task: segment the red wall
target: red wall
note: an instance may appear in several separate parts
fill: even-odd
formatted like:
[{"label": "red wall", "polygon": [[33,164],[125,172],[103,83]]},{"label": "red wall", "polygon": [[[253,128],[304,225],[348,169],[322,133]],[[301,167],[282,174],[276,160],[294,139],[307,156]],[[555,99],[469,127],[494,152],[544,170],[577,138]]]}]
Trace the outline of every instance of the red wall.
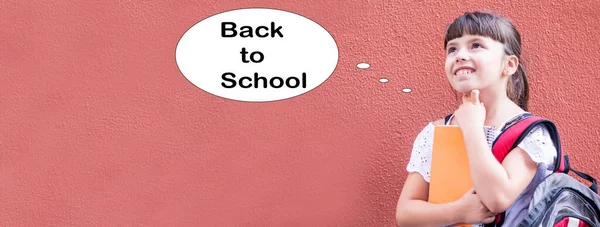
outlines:
[{"label": "red wall", "polygon": [[[114,1],[110,3],[85,3],[81,1],[0,1],[0,174],[0,226],[394,226],[394,214],[413,140],[426,123],[450,113],[458,105],[443,73],[443,28],[464,11],[486,8],[500,11],[516,23],[524,38],[524,54],[530,77],[531,91],[531,111],[556,121],[566,150],[576,167],[600,177],[599,156],[599,99],[600,31],[599,1],[536,3],[487,1],[474,5],[466,1],[443,1],[428,3],[410,3],[375,0],[349,1],[220,1]],[[332,34],[339,47],[339,64],[330,79],[309,93],[287,100],[265,103],[238,102],[216,97],[195,87],[178,70],[174,56],[177,41],[190,26],[214,14],[244,7],[269,7],[301,14],[319,23]],[[371,68],[362,71],[355,66],[361,62],[370,62]],[[401,93],[404,87],[412,88],[412,93]],[[381,77],[389,78],[389,83],[379,83]]]}]

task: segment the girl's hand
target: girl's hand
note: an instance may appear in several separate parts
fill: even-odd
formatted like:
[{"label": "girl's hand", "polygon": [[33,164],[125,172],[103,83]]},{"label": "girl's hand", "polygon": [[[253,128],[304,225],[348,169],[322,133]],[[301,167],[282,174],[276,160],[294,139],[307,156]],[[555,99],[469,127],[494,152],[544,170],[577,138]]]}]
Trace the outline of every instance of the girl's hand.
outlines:
[{"label": "girl's hand", "polygon": [[461,222],[469,223],[474,224],[483,223],[485,224],[493,222],[496,214],[492,213],[482,202],[479,198],[474,189],[471,189],[457,201],[459,208],[458,212],[460,212],[461,218]]},{"label": "girl's hand", "polygon": [[473,90],[469,93],[465,93],[462,98],[463,102],[455,112],[454,115],[457,121],[459,126],[463,132],[474,130],[478,130],[482,132],[486,115],[486,111],[484,105],[479,100],[479,90]]}]

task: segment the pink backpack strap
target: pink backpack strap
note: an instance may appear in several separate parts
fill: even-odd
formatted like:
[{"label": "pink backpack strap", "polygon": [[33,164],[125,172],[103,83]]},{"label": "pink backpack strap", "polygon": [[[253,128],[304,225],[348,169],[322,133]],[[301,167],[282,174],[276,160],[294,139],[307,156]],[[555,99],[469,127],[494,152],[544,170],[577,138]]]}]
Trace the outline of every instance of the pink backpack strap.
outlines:
[{"label": "pink backpack strap", "polygon": [[[528,134],[534,127],[540,124],[547,127],[550,133],[552,140],[557,151],[557,161],[555,166],[555,170],[565,167],[560,163],[563,163],[561,154],[560,141],[558,136],[558,132],[555,125],[549,120],[527,113],[520,116],[515,120],[507,124],[502,132],[496,139],[492,145],[492,153],[501,164],[506,157]],[[490,224],[485,225],[486,227],[491,226],[502,226],[505,218],[505,211],[496,216],[495,222]]]},{"label": "pink backpack strap", "polygon": [[[506,156],[528,135],[531,130],[538,125],[541,125],[548,130],[557,154],[554,168],[554,172],[568,173],[570,171],[593,183],[589,188],[596,193],[598,193],[598,184],[596,179],[585,173],[578,171],[570,167],[568,156],[563,156],[562,153],[560,139],[556,125],[550,120],[528,114],[521,116],[514,121],[507,125],[500,135],[497,137],[492,146],[492,150],[493,154],[498,161],[502,163]],[[495,222],[484,225],[488,227],[502,226],[505,218],[505,211],[496,216]]]},{"label": "pink backpack strap", "polygon": [[497,137],[492,146],[492,150],[494,155],[501,164],[510,151],[512,151],[522,141],[535,126],[540,125],[545,126],[549,133],[557,152],[557,160],[555,163],[554,172],[564,172],[568,171],[568,166],[566,166],[562,154],[559,134],[557,128],[553,122],[547,119],[531,115],[532,116],[525,117],[514,123],[507,128]]},{"label": "pink backpack strap", "polygon": [[542,119],[538,117],[528,117],[514,124],[503,131],[497,138],[494,142],[492,146],[492,150],[494,155],[499,162],[502,163],[504,159],[512,149],[514,149],[518,144],[519,140],[523,141],[521,140],[528,134],[524,131],[529,128],[531,129],[535,122],[536,122]]}]

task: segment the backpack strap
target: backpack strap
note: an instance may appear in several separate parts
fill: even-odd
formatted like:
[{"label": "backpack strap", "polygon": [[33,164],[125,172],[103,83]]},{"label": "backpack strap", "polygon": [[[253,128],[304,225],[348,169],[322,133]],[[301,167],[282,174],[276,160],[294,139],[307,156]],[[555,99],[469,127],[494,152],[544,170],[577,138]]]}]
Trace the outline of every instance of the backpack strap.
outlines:
[{"label": "backpack strap", "polygon": [[570,166],[569,162],[569,158],[568,156],[564,156],[564,163],[565,169],[563,172],[563,173],[567,173],[570,171],[574,173],[580,177],[593,183],[591,185],[589,188],[597,194],[598,194],[598,184],[596,179],[591,176],[587,174],[576,170],[571,167]]},{"label": "backpack strap", "polygon": [[[550,133],[551,138],[557,151],[557,157],[561,157],[560,141],[558,136],[558,132],[555,125],[551,121],[529,114],[523,117],[520,117],[514,122],[507,126],[495,140],[492,146],[492,150],[494,155],[501,164],[510,151],[512,151],[524,139],[533,128],[539,124],[541,124],[547,127]],[[554,167],[556,169],[561,167]]]},{"label": "backpack strap", "polygon": [[[552,172],[558,172],[567,173],[570,171],[585,179],[593,183],[589,188],[597,194],[598,192],[598,183],[594,178],[587,174],[577,171],[570,167],[568,156],[563,156],[562,153],[560,139],[556,125],[550,120],[539,117],[530,115],[526,116],[521,116],[514,122],[507,124],[508,127],[500,134],[494,142],[492,148],[493,154],[501,164],[511,150],[517,147],[529,133],[532,129],[538,125],[545,126],[549,132],[551,138],[557,153],[555,164]],[[496,216],[495,222],[484,226],[502,226],[505,219],[505,211]]]},{"label": "backpack strap", "polygon": [[454,114],[450,114],[448,115],[443,119],[445,119],[444,123],[445,121],[445,125],[446,125],[450,122],[451,118],[453,115]]},{"label": "backpack strap", "polygon": [[[529,113],[524,114],[519,116],[515,119],[507,123],[503,128],[501,133],[494,141],[492,145],[492,152],[495,157],[501,164],[510,151],[515,148],[536,125],[544,121],[540,118],[533,115]],[[494,222],[483,226],[487,227],[502,226],[504,222],[506,213],[502,212],[497,214]],[[553,139],[553,141],[559,141]]]},{"label": "backpack strap", "polygon": [[522,119],[516,123],[515,123],[502,132],[494,142],[492,150],[495,157],[501,163],[511,150],[513,150],[528,134],[535,126],[540,125],[545,126],[549,133],[557,153],[555,164],[553,171],[567,174],[570,170],[571,171],[582,178],[591,182],[590,189],[598,195],[598,184],[596,179],[585,173],[576,170],[571,167],[568,156],[563,156],[561,146],[559,134],[556,125],[550,120],[531,115]]}]

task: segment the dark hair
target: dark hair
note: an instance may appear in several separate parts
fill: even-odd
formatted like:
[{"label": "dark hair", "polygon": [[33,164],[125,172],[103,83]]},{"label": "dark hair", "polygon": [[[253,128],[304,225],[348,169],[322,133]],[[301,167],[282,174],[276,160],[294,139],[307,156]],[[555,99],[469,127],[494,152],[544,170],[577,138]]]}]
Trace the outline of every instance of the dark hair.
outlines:
[{"label": "dark hair", "polygon": [[477,12],[468,12],[459,17],[447,27],[445,34],[444,45],[444,49],[446,49],[447,43],[453,39],[462,37],[464,34],[477,35],[488,37],[496,41],[503,43],[505,47],[505,53],[508,55],[515,55],[519,60],[517,71],[510,77],[507,87],[507,96],[514,102],[527,112],[528,105],[529,92],[527,75],[521,59],[521,39],[520,34],[512,23],[508,19],[489,12]]}]

